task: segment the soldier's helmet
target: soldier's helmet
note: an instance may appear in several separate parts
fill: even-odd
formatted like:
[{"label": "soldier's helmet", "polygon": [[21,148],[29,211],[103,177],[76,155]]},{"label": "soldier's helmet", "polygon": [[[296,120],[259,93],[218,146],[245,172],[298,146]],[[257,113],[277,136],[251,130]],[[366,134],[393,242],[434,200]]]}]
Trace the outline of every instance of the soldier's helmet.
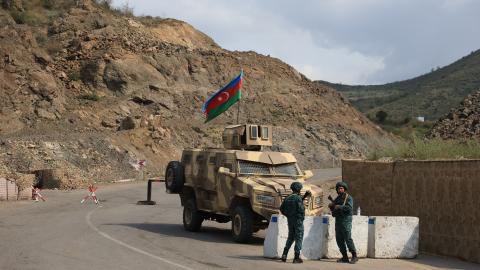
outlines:
[{"label": "soldier's helmet", "polygon": [[294,192],[299,192],[303,187],[303,185],[299,182],[293,182],[290,186],[291,190]]},{"label": "soldier's helmet", "polygon": [[336,189],[338,192],[339,187],[343,187],[345,190],[346,192],[348,189],[348,184],[346,182],[340,181],[341,182],[337,182],[336,185]]}]

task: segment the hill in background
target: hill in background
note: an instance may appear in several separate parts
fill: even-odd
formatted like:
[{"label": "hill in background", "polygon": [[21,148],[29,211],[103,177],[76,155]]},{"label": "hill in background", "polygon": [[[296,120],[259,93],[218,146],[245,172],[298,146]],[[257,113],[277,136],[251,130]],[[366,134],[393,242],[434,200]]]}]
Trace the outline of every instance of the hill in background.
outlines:
[{"label": "hill in background", "polygon": [[341,95],[329,87],[313,83],[290,66],[277,59],[251,52],[233,52],[222,49],[210,38],[186,23],[172,19],[126,16],[129,12],[112,10],[106,1],[27,1],[3,0],[0,12],[0,49],[3,58],[0,64],[0,171],[30,171],[61,167],[69,178],[103,181],[132,177],[136,174],[129,162],[139,159],[147,159],[147,173],[155,175],[162,174],[168,161],[180,159],[181,149],[188,147],[221,147],[221,133],[225,125],[236,123],[236,108],[226,112],[206,125],[200,109],[205,98],[235,77],[243,68],[245,79],[240,107],[240,122],[273,124],[274,128],[274,150],[294,152],[303,168],[316,168],[332,166],[332,160],[348,157],[362,157],[372,148],[392,141],[391,137],[361,114]]},{"label": "hill in background", "polygon": [[338,84],[334,84],[323,81],[317,81],[317,83],[331,87],[343,93],[355,107],[373,119],[378,111],[385,111],[391,121],[404,122],[409,119],[419,116],[424,116],[426,120],[434,121],[450,111],[450,109],[456,107],[467,95],[471,94],[480,88],[480,50],[478,50],[447,66],[435,70],[427,74],[408,80],[380,85],[364,85],[354,86]]}]

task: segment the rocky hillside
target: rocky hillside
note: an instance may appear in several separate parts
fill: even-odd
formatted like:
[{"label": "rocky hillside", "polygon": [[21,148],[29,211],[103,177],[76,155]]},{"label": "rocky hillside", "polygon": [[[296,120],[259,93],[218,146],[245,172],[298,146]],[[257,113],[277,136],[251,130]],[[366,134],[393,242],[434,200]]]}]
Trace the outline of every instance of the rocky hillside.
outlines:
[{"label": "rocky hillside", "polygon": [[[317,168],[331,165],[334,158],[363,156],[369,148],[391,141],[390,137],[353,108],[347,100],[330,88],[313,83],[290,66],[277,59],[250,52],[233,52],[222,49],[209,37],[183,22],[171,19],[138,18],[123,16],[91,1],[58,1],[64,4],[61,9],[54,5],[30,10],[18,1],[3,0],[4,5],[0,12],[0,50],[2,58],[0,65],[0,162],[6,171],[33,171],[48,168],[62,168],[68,177],[102,181],[132,177],[136,175],[129,162],[138,159],[146,159],[148,174],[162,174],[167,161],[178,159],[184,147],[220,146],[222,126],[236,122],[236,107],[206,125],[200,108],[206,97],[244,70],[245,79],[240,107],[240,122],[274,124],[274,150],[294,152],[304,168]],[[38,23],[41,14],[50,14],[47,19]]]},{"label": "rocky hillside", "polygon": [[429,73],[412,79],[380,85],[351,86],[338,84],[331,84],[327,82],[318,82],[331,87],[343,93],[357,109],[374,117],[376,112],[382,110],[388,113],[390,120],[402,122],[407,118],[419,116],[423,116],[428,120],[435,120],[447,113],[464,99],[467,95],[476,92],[480,87],[480,50],[478,50],[447,66],[433,70]]},{"label": "rocky hillside", "polygon": [[470,95],[462,102],[460,107],[453,109],[446,115],[439,119],[432,128],[428,135],[430,137],[434,137],[446,139],[460,139],[464,138],[468,139],[475,138],[480,139],[480,90],[475,93]]}]

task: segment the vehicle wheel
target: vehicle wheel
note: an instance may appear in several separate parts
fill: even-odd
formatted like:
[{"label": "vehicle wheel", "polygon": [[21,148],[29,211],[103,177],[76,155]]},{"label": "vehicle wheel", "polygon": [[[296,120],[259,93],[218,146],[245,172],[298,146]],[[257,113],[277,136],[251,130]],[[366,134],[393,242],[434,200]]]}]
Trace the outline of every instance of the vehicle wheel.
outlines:
[{"label": "vehicle wheel", "polygon": [[235,208],[233,212],[232,219],[232,234],[234,241],[241,243],[245,243],[251,240],[253,231],[253,214],[249,207],[241,205]]},{"label": "vehicle wheel", "polygon": [[197,232],[200,230],[202,222],[203,222],[203,217],[201,213],[197,208],[194,199],[189,199],[189,200],[185,202],[184,206],[183,215],[183,220],[184,228],[188,231]]},{"label": "vehicle wheel", "polygon": [[169,193],[177,193],[181,191],[184,185],[184,168],[182,164],[178,161],[170,161],[167,166],[165,174],[165,182],[166,188]]}]

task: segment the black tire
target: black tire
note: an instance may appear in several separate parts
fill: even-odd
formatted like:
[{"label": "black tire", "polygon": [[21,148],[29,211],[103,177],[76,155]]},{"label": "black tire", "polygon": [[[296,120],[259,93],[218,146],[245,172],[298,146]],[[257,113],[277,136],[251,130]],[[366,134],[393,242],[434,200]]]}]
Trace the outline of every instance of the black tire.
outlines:
[{"label": "black tire", "polygon": [[197,209],[196,204],[194,199],[190,199],[185,202],[184,206],[183,215],[183,222],[184,228],[188,231],[197,232],[200,230],[203,220],[204,220],[202,215],[200,211]]},{"label": "black tire", "polygon": [[167,166],[165,174],[165,184],[166,188],[169,193],[179,193],[182,189],[184,185],[184,166],[178,161],[170,161]]},{"label": "black tire", "polygon": [[253,214],[250,208],[246,206],[240,205],[235,208],[232,215],[232,234],[234,241],[241,243],[245,243],[250,241],[252,237],[253,231]]}]

